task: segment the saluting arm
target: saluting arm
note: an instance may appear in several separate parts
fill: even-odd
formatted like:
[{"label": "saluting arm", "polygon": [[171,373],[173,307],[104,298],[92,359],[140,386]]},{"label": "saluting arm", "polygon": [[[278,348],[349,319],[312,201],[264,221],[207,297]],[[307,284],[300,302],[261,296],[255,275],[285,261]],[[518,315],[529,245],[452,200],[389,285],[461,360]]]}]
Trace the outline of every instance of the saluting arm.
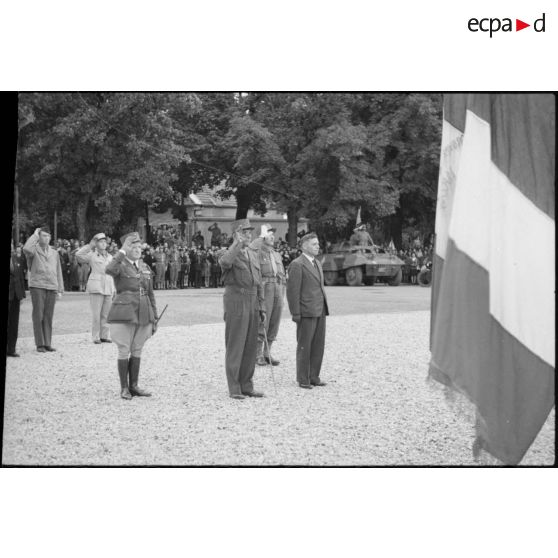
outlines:
[{"label": "saluting arm", "polygon": [[89,263],[92,254],[92,250],[90,245],[85,245],[79,249],[75,254],[77,261],[82,264],[87,263]]},{"label": "saluting arm", "polygon": [[290,311],[293,318],[294,319],[300,318],[301,314],[300,307],[300,294],[302,282],[302,265],[297,262],[293,262],[289,267],[287,285],[287,299]]},{"label": "saluting arm", "polygon": [[107,274],[113,276],[111,277],[116,277],[120,275],[121,271],[121,264],[125,258],[125,254],[119,250],[113,257],[111,261],[107,265],[105,270]]},{"label": "saluting arm", "polygon": [[235,240],[229,249],[223,254],[219,260],[220,265],[223,271],[231,268],[235,259],[239,254],[242,248],[241,243]]},{"label": "saluting arm", "polygon": [[39,235],[36,230],[29,238],[26,242],[23,247],[23,251],[27,257],[31,258],[35,256],[37,248],[39,241]]}]

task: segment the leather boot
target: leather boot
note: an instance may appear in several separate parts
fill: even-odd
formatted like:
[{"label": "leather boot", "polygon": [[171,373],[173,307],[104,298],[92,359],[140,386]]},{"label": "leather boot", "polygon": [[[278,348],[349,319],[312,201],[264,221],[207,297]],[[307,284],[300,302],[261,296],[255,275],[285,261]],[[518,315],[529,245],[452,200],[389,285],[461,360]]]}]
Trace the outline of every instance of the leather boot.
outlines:
[{"label": "leather boot", "polygon": [[118,359],[117,362],[120,381],[121,387],[121,398],[128,400],[132,400],[132,396],[128,388],[128,359]]},{"label": "leather boot", "polygon": [[256,364],[260,366],[265,366],[266,364],[266,359],[264,358],[263,351],[263,343],[264,342],[259,339],[258,338],[257,347],[257,355]]},{"label": "leather boot", "polygon": [[268,342],[268,355],[265,356],[265,361],[266,363],[270,363],[271,365],[276,366],[280,364],[280,361],[279,361],[275,359],[271,356],[271,350],[272,342]]},{"label": "leather boot", "polygon": [[129,360],[130,393],[134,396],[141,396],[150,397],[151,393],[141,389],[137,386],[139,374],[141,359],[140,357],[135,357],[131,356]]}]

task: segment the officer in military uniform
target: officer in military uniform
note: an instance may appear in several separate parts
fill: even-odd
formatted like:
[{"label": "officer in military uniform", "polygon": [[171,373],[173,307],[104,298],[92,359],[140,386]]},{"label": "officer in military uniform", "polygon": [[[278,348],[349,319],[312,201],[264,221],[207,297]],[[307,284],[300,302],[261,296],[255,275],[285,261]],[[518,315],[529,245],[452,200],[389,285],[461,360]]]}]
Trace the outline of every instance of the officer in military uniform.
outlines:
[{"label": "officer in military uniform", "polygon": [[[267,224],[261,226],[260,236],[250,244],[250,248],[256,251],[259,256],[264,291],[266,318],[265,323],[260,323],[258,335],[258,354],[256,362],[260,367],[268,363],[276,366],[281,363],[271,356],[271,345],[276,339],[281,318],[286,281],[286,275],[280,254],[274,250],[274,233],[276,229]],[[265,347],[265,339],[264,330],[267,336],[268,347]]]},{"label": "officer in military uniform", "polygon": [[122,248],[117,252],[111,262],[107,264],[106,273],[113,277],[117,293],[106,321],[111,324],[110,328],[112,340],[116,343],[118,350],[118,369],[121,386],[121,397],[128,400],[135,396],[150,396],[150,393],[137,387],[143,344],[156,332],[157,311],[152,282],[152,272],[148,266],[141,261],[141,241],[138,233],[134,232],[121,237]]},{"label": "officer in military uniform", "polygon": [[225,341],[226,345],[225,367],[230,397],[242,400],[246,397],[262,397],[263,393],[255,391],[252,380],[256,363],[259,322],[265,320],[264,295],[258,253],[248,248],[253,228],[247,219],[234,221],[232,228],[234,237],[233,245],[218,259],[223,272],[222,279],[225,286],[224,298]]},{"label": "officer in military uniform", "polygon": [[365,246],[369,245],[374,246],[373,240],[369,234],[366,229],[366,225],[362,223],[358,223],[353,233],[350,238],[350,242],[351,246],[357,245],[358,246]]}]

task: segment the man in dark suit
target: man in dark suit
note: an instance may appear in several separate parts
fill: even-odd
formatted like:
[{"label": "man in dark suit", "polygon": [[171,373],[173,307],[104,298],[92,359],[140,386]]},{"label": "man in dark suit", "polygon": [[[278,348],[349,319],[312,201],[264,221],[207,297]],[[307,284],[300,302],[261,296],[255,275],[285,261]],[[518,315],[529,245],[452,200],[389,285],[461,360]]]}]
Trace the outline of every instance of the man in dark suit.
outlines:
[{"label": "man in dark suit", "polygon": [[25,285],[22,258],[18,257],[12,247],[12,252],[10,262],[9,300],[7,336],[7,356],[16,357],[20,356],[16,351],[16,347],[18,335],[18,331],[21,299],[25,298]]},{"label": "man in dark suit", "polygon": [[302,237],[301,242],[302,254],[291,263],[288,270],[287,291],[287,299],[292,318],[297,325],[297,381],[301,388],[310,389],[314,386],[323,386],[327,384],[321,381],[320,374],[325,342],[326,318],[329,314],[321,265],[316,258],[320,250],[319,241],[316,234],[310,233]]}]

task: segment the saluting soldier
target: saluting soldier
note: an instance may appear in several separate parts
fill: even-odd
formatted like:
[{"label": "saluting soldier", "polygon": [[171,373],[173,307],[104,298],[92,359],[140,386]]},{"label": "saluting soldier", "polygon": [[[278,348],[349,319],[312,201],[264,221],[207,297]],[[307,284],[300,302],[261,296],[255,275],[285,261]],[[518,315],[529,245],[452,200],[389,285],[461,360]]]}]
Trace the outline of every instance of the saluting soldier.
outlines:
[{"label": "saluting soldier", "polygon": [[121,397],[128,400],[135,396],[152,396],[149,392],[139,388],[137,384],[139,375],[142,348],[145,343],[156,331],[157,311],[152,282],[152,272],[148,266],[140,261],[141,253],[141,242],[138,232],[133,232],[121,237],[122,247],[106,267],[106,273],[113,277],[117,293],[108,316],[112,339],[116,343],[118,350],[118,369],[121,386]]},{"label": "saluting soldier", "polygon": [[230,397],[238,400],[247,397],[263,397],[263,393],[254,390],[253,381],[257,352],[258,328],[260,321],[265,320],[264,300],[259,258],[256,252],[248,248],[253,228],[247,219],[234,221],[232,228],[234,236],[233,244],[221,257],[219,261],[223,272],[223,282],[225,286],[224,302],[225,336],[226,350],[225,365]]},{"label": "saluting soldier", "polygon": [[[263,366],[267,363],[277,366],[281,363],[271,356],[271,347],[277,336],[281,318],[286,281],[286,275],[280,254],[274,250],[274,233],[276,229],[267,224],[261,226],[260,236],[250,244],[250,248],[256,251],[259,257],[264,293],[266,317],[265,322],[259,324],[258,339],[257,365]],[[265,347],[265,339],[264,330],[267,337],[268,347]]]},{"label": "saluting soldier", "polygon": [[81,247],[76,254],[77,261],[82,264],[88,264],[91,268],[91,273],[88,280],[86,289],[90,296],[90,301],[92,316],[92,336],[94,344],[110,343],[107,320],[111,305],[114,292],[114,279],[106,274],[106,268],[112,259],[111,255],[106,251],[107,241],[104,233],[97,233],[88,244]]},{"label": "saluting soldier", "polygon": [[370,235],[366,229],[366,225],[362,223],[358,223],[353,233],[350,238],[350,242],[351,246],[357,245],[361,246],[365,246],[369,245],[374,246],[373,240]]}]

